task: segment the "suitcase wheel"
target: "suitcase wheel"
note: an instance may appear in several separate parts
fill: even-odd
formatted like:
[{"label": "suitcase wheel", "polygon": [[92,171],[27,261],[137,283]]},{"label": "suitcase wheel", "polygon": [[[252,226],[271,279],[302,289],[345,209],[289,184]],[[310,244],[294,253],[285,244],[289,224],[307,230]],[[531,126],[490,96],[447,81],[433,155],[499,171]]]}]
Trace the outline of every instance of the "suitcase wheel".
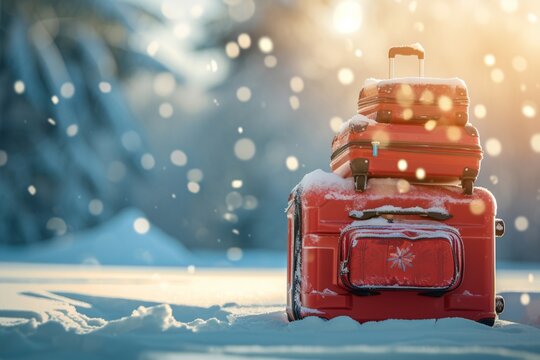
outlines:
[{"label": "suitcase wheel", "polygon": [[462,179],[462,183],[463,193],[467,195],[471,195],[473,194],[474,184],[474,180],[472,179]]},{"label": "suitcase wheel", "polygon": [[495,309],[497,314],[501,314],[504,310],[505,304],[504,298],[502,296],[498,295],[497,294],[495,301]]},{"label": "suitcase wheel", "polygon": [[355,190],[359,192],[363,192],[366,190],[367,186],[367,175],[358,175],[354,177],[354,180]]},{"label": "suitcase wheel", "polygon": [[486,318],[478,320],[478,322],[488,326],[491,327],[493,327],[495,323],[495,318]]}]

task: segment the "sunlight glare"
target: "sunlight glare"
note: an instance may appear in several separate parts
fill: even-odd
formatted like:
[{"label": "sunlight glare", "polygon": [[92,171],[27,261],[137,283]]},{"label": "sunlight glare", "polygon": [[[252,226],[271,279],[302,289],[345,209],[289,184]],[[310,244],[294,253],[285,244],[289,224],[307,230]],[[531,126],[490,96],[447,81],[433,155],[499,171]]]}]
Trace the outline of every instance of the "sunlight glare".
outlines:
[{"label": "sunlight glare", "polygon": [[333,18],[333,22],[336,29],[339,33],[348,34],[353,33],[359,30],[361,26],[362,22],[363,13],[362,8],[358,2],[350,0],[344,0],[339,3],[334,10]]}]

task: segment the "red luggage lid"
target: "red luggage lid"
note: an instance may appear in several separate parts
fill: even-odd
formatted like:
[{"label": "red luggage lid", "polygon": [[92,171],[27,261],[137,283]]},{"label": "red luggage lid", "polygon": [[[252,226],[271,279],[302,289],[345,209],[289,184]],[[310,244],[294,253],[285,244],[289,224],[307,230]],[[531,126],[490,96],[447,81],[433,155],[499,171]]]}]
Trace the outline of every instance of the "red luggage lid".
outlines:
[{"label": "red luggage lid", "polygon": [[341,244],[341,265],[340,274],[343,285],[351,290],[402,290],[447,291],[456,287],[459,282],[461,271],[461,239],[457,230],[449,226],[435,222],[427,221],[416,221],[398,222],[381,224],[382,218],[364,221],[357,221],[343,230],[340,238]]}]

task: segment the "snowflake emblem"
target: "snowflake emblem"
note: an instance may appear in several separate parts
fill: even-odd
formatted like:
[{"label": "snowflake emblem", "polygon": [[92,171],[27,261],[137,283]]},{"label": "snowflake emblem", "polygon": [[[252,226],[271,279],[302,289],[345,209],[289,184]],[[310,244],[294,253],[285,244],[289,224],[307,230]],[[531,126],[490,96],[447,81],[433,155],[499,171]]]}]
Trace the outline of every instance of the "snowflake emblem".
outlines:
[{"label": "snowflake emblem", "polygon": [[413,267],[412,262],[415,256],[415,255],[411,253],[409,248],[401,249],[398,247],[395,252],[390,254],[390,257],[386,261],[391,263],[390,269],[396,266],[405,272],[408,267]]}]

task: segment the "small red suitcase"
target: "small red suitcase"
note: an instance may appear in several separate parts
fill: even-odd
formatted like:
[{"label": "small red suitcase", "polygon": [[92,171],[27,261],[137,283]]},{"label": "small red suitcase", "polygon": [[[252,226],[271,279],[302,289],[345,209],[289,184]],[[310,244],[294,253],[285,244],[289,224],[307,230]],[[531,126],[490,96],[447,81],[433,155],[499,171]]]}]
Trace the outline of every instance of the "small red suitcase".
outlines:
[{"label": "small red suitcase", "polygon": [[413,185],[402,179],[370,179],[366,191],[360,194],[354,191],[353,180],[318,170],[307,175],[291,194],[287,211],[288,225],[288,280],[287,314],[291,321],[310,316],[329,318],[347,315],[360,322],[390,319],[417,319],[461,317],[492,325],[496,317],[504,308],[504,299],[495,295],[495,237],[504,234],[504,222],[495,218],[496,208],[495,199],[488,190],[479,187],[472,196],[464,196],[457,186]]},{"label": "small red suitcase", "polygon": [[[423,78],[424,49],[418,44],[410,46],[392,47],[389,51],[390,68],[388,80],[382,80],[368,79],[360,92],[358,103],[358,113],[382,123],[423,123],[430,120],[435,120],[442,124],[451,125],[465,125],[468,120],[468,107],[469,101],[466,84],[459,78]],[[420,78],[394,78],[394,60],[397,55],[413,55],[419,58]]]},{"label": "small red suitcase", "polygon": [[482,151],[477,130],[471,124],[463,127],[440,125],[433,127],[378,123],[361,115],[355,115],[334,138],[332,143],[331,170],[343,177],[354,177],[357,191],[364,191],[368,177],[390,177],[403,178],[417,182],[450,182],[460,180],[465,194],[471,194],[479,171],[482,157]]}]

